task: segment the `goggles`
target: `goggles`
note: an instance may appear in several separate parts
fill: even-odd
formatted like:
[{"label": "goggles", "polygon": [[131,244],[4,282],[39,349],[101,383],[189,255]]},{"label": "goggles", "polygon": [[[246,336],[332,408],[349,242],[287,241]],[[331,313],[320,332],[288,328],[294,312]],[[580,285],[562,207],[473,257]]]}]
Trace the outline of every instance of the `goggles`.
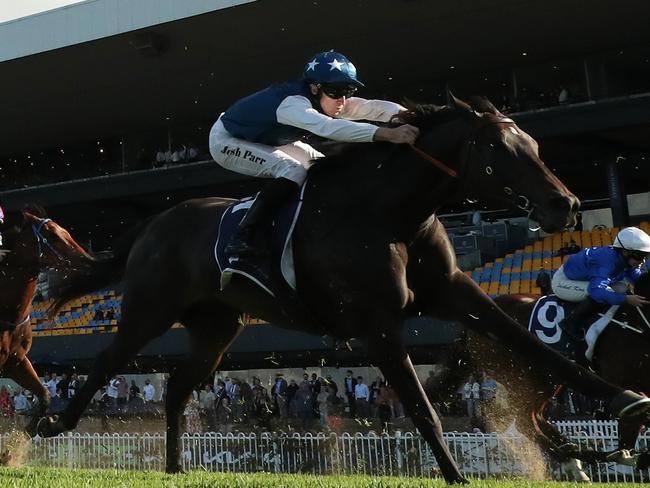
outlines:
[{"label": "goggles", "polygon": [[323,84],[319,86],[323,93],[330,98],[335,99],[339,99],[344,97],[348,98],[354,95],[357,90],[357,87],[348,84],[340,85]]}]

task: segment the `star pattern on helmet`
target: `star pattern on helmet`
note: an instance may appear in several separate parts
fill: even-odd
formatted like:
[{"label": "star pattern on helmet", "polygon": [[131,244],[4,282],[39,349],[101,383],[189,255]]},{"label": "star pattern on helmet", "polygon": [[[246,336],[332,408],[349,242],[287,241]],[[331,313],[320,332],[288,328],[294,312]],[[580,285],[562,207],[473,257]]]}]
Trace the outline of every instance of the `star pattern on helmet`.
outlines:
[{"label": "star pattern on helmet", "polygon": [[326,63],[329,64],[331,66],[330,71],[336,69],[340,71],[342,71],[341,67],[342,67],[344,63],[341,62],[336,59],[335,58],[332,62]]},{"label": "star pattern on helmet", "polygon": [[321,63],[317,62],[319,61],[313,60],[308,63],[307,71],[311,70],[315,70],[315,66]]}]

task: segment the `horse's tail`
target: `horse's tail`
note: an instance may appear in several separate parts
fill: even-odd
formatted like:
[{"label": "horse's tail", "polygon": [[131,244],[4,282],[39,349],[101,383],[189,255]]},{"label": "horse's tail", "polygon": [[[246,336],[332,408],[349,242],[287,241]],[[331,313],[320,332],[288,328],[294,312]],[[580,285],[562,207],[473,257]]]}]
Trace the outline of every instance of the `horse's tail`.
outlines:
[{"label": "horse's tail", "polygon": [[83,295],[117,283],[122,279],[127,260],[134,243],[150,223],[153,217],[150,217],[134,226],[114,242],[112,251],[108,252],[104,255],[99,255],[88,268],[76,270],[70,273],[49,289],[49,294],[53,301],[48,310],[50,320],[68,301]]}]

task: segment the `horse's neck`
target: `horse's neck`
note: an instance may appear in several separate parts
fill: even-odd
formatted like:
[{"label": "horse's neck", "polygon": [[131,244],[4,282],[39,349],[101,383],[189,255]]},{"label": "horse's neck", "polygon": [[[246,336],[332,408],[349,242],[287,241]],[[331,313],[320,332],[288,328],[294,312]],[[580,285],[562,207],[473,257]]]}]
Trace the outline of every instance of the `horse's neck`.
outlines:
[{"label": "horse's neck", "polygon": [[36,290],[38,274],[31,270],[23,268],[14,268],[9,260],[0,270],[0,290],[2,290],[0,297],[0,320],[9,322],[18,323],[25,319],[29,311]]},{"label": "horse's neck", "polygon": [[[427,223],[438,208],[448,201],[459,191],[459,181],[446,175],[432,164],[407,146],[377,145],[362,152],[360,148],[350,153],[346,161],[336,163],[331,167],[325,166],[310,176],[305,203],[322,217],[329,213],[333,222],[351,221],[356,218],[365,225],[373,225],[377,228],[388,229],[398,237],[406,239],[413,235]],[[445,158],[449,165],[457,167],[457,156]]]}]

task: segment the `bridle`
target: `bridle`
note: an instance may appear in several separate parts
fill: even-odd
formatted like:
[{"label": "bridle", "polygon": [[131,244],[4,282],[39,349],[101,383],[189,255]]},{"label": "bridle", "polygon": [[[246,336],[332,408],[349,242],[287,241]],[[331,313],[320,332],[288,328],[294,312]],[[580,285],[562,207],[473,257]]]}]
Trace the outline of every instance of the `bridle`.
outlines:
[{"label": "bridle", "polygon": [[[472,151],[477,152],[477,159],[481,165],[486,175],[491,176],[495,173],[492,166],[477,150],[478,145],[477,141],[477,137],[480,132],[487,127],[499,124],[515,124],[513,120],[507,117],[500,117],[496,120],[488,121],[478,126],[473,132],[471,136],[466,143],[465,155],[459,167],[461,173],[465,173],[469,164]],[[526,196],[522,194],[518,194],[509,186],[504,186],[503,191],[514,206],[526,212],[530,222],[531,216],[536,207],[530,203],[530,199]],[[459,172],[451,168],[446,164],[418,147],[414,144],[409,146],[418,156],[430,162],[437,168],[452,178],[460,178]],[[531,228],[531,230],[538,230],[539,228],[535,229]]]}]

